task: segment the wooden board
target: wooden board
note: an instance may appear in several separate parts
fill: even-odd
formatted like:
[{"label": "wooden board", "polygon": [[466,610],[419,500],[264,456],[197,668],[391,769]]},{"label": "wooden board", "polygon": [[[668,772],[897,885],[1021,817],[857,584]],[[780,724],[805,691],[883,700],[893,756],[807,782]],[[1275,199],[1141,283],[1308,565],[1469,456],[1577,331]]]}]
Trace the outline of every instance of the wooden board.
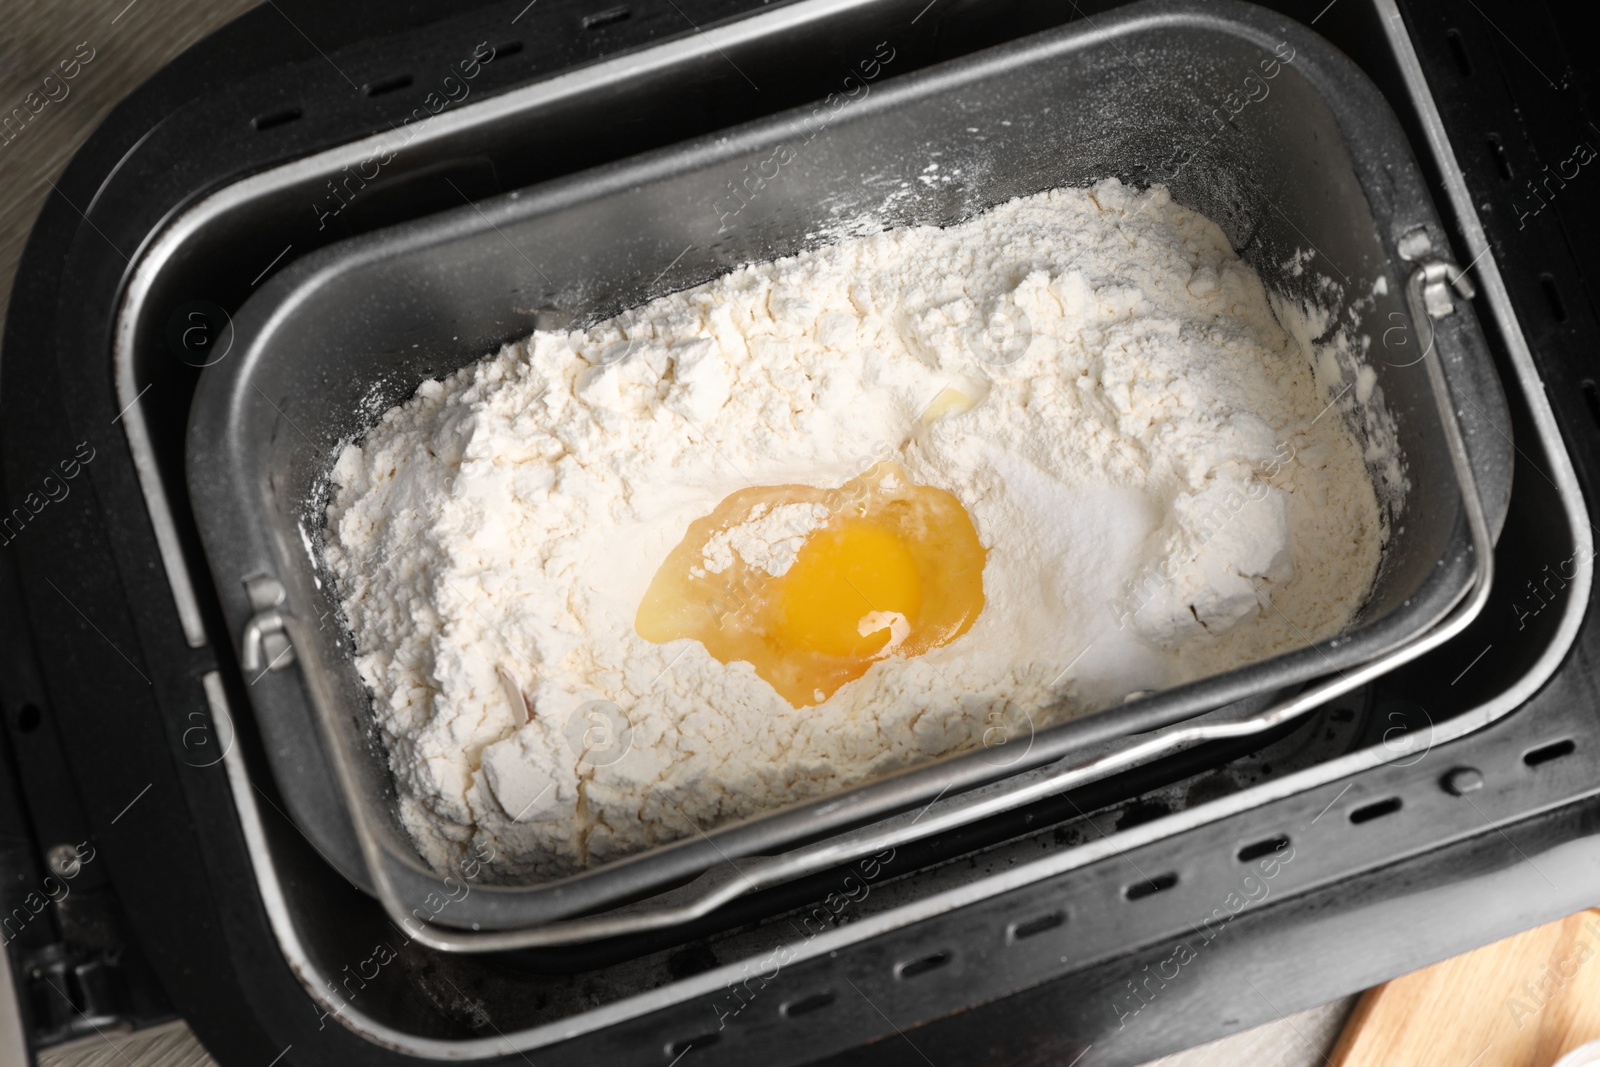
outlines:
[{"label": "wooden board", "polygon": [[1331,1056],[1330,1067],[1437,1067],[1548,1067],[1572,1048],[1600,1037],[1600,909],[1591,909],[1453,958],[1369,990],[1359,1002]]}]

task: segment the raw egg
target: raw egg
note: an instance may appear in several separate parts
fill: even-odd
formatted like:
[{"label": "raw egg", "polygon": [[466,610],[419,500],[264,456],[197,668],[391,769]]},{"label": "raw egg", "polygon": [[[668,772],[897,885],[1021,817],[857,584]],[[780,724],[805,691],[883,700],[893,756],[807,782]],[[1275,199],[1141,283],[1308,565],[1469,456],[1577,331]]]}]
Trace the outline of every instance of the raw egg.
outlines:
[{"label": "raw egg", "polygon": [[951,642],[971,627],[984,605],[982,575],[987,554],[964,507],[954,495],[935,487],[910,485],[897,465],[885,461],[835,490],[794,484],[746,488],[730,494],[709,514],[694,521],[656,573],[638,609],[635,626],[642,638],[658,643],[693,637],[721,662],[745,661],[794,707],[818,704],[887,656],[916,656]]}]

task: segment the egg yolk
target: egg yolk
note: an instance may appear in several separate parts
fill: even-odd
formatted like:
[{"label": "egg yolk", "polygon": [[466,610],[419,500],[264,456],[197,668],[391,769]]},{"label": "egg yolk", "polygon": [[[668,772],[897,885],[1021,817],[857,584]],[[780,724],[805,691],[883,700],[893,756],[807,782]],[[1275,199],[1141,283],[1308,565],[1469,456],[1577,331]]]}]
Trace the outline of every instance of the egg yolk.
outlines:
[{"label": "egg yolk", "polygon": [[902,634],[909,633],[910,620],[918,618],[923,589],[914,557],[895,533],[866,521],[856,521],[815,534],[805,543],[783,584],[776,638],[782,647],[815,651],[838,657],[871,658],[890,643],[896,615],[903,621]]},{"label": "egg yolk", "polygon": [[[730,494],[708,515],[691,523],[684,538],[660,566],[638,609],[635,626],[642,638],[658,643],[686,637],[698,640],[722,663],[745,661],[795,708],[818,704],[887,656],[916,656],[951,642],[972,626],[984,604],[982,576],[986,553],[964,508],[954,496],[936,487],[909,485],[897,465],[882,463],[836,490],[794,485],[753,487]],[[789,524],[767,522],[766,554],[752,562],[728,547],[731,533],[758,518],[800,512],[808,518]],[[775,511],[794,503],[810,507]]]}]

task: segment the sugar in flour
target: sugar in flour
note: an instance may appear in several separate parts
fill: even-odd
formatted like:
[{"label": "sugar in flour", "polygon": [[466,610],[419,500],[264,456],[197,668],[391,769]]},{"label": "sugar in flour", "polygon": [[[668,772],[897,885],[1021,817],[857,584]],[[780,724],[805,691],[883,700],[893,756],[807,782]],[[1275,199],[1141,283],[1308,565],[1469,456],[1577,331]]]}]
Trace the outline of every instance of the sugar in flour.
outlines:
[{"label": "sugar in flour", "polygon": [[[980,743],[1000,723],[1015,734],[1332,635],[1348,624],[1372,583],[1385,533],[1370,468],[1330,401],[1338,366],[1281,326],[1258,276],[1236,256],[1218,227],[1155,188],[1141,193],[1112,181],[1017,199],[957,227],[897,229],[734,272],[575,333],[540,332],[442,381],[429,381],[338,457],[324,545],[396,776],[404,820],[426,859],[445,871],[477,843],[491,844],[501,880],[551,877]],[[963,637],[918,657],[888,656],[819,705],[794,709],[745,663],[721,664],[691,639],[652,645],[634,633],[634,615],[656,569],[694,521],[736,489],[767,484],[841,485],[888,457],[915,483],[946,489],[963,503],[987,552],[983,612]],[[797,503],[757,517],[708,548],[709,569],[740,558],[777,576],[827,511]],[[1382,420],[1382,397],[1365,382],[1366,418]],[[613,731],[603,759],[593,745],[593,729]]]}]

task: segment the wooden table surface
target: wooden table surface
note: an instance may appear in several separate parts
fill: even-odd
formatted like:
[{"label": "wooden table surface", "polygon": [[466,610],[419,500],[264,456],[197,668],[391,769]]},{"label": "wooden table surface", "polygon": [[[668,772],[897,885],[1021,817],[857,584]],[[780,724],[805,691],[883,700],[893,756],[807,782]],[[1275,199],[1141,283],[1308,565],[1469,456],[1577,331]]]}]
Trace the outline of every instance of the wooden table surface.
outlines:
[{"label": "wooden table surface", "polygon": [[[10,6],[0,37],[0,113],[22,106],[40,108],[16,139],[0,146],[0,188],[7,196],[0,214],[0,316],[8,306],[13,278],[27,235],[51,185],[74,154],[116,103],[182,51],[256,4],[256,0],[30,0]],[[1159,1062],[1161,1067],[1309,1067],[1324,1061],[1353,1003],[1352,997]],[[213,1062],[182,1022],[134,1034],[97,1037],[45,1052],[38,1061],[46,1067],[127,1067],[195,1067]],[[52,81],[49,100],[43,90],[44,78],[62,61],[92,53],[66,85],[64,97]]]}]

